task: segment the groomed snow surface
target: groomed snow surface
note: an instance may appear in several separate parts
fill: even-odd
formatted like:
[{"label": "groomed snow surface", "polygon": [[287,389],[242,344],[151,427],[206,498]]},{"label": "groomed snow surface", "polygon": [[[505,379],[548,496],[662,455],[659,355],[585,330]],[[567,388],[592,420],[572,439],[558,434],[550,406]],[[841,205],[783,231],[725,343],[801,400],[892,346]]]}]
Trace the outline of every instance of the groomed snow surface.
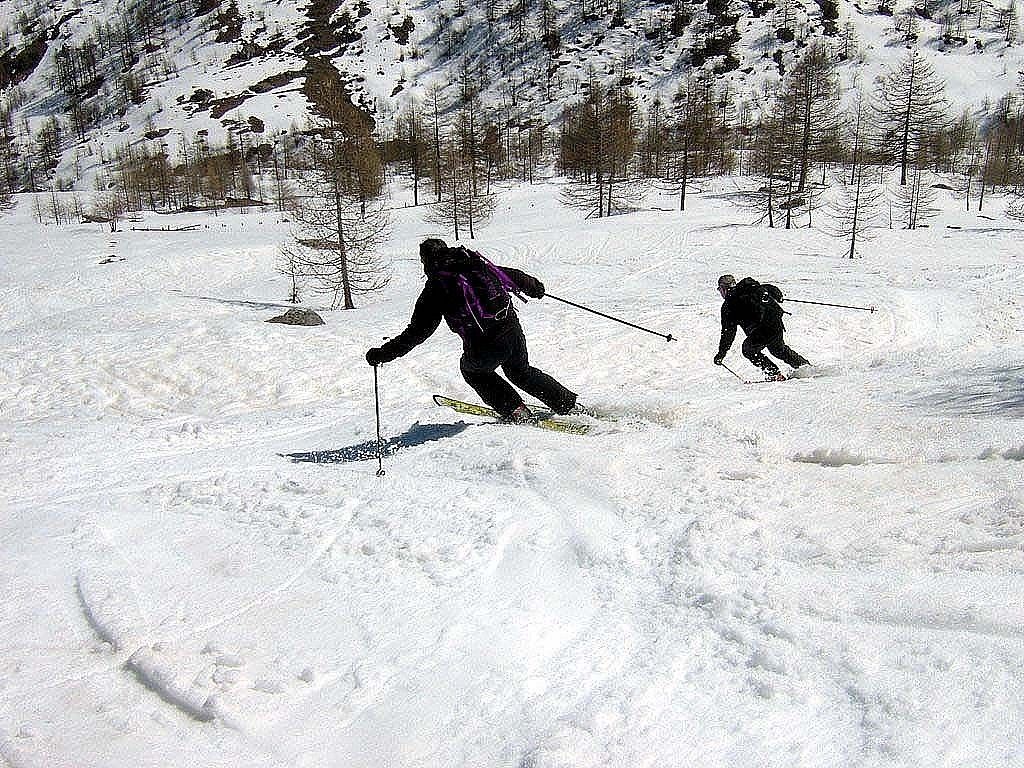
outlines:
[{"label": "groomed snow surface", "polygon": [[[715,195],[693,196],[684,215],[666,198],[633,215],[588,221],[560,208],[553,184],[507,191],[495,221],[472,243],[494,259],[540,275],[551,292],[679,337],[671,344],[547,299],[520,307],[533,361],[581,393],[581,401],[606,414],[586,437],[491,424],[434,407],[434,392],[474,399],[458,373],[459,341],[443,327],[421,348],[380,370],[387,475],[376,477],[373,378],[364,351],[404,328],[421,283],[415,244],[432,230],[420,209],[398,208],[385,256],[394,263],[394,281],[351,311],[324,311],[325,327],[298,328],[263,322],[282,311],[287,282],[272,265],[289,228],[270,213],[147,217],[139,226],[201,224],[199,232],[106,232],[98,226],[39,227],[26,198],[0,225],[0,570],[0,761],[14,768],[295,766],[504,768],[1024,766],[1024,369],[1020,224],[964,213],[952,198],[927,230],[881,232],[855,261],[842,259],[843,245],[815,230],[767,230]],[[724,272],[776,282],[788,297],[878,306],[876,313],[789,304],[788,341],[816,364],[815,375],[778,384],[745,385],[711,363],[718,341],[717,275]],[[737,343],[726,364],[752,377]]]}]

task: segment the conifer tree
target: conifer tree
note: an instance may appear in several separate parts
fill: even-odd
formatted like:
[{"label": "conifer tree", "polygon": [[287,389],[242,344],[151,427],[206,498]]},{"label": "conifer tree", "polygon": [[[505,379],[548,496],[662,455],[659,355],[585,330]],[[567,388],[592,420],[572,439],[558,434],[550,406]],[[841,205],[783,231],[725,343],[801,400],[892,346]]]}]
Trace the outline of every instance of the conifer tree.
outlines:
[{"label": "conifer tree", "polygon": [[781,42],[790,42],[794,40],[799,7],[797,0],[778,0],[773,13],[773,23],[776,39]]},{"label": "conifer tree", "polygon": [[923,56],[913,48],[895,67],[878,80],[872,105],[874,124],[878,141],[888,159],[900,166],[900,185],[906,184],[911,161],[922,150],[933,135],[943,130],[948,123],[947,112],[948,103],[944,95],[945,86]]},{"label": "conifer tree", "polygon": [[[751,208],[759,213],[756,223],[767,222],[769,228],[774,228],[776,213],[783,210],[788,211],[793,187],[792,178],[794,151],[795,123],[787,117],[785,103],[779,99],[774,99],[761,117],[757,125],[750,158],[751,166],[761,182],[755,187],[745,191],[741,198],[745,207]],[[791,223],[791,214],[787,219],[787,228]]]},{"label": "conifer tree", "polygon": [[485,171],[479,144],[477,106],[473,102],[460,111],[455,125],[442,143],[441,183],[442,193],[441,199],[432,204],[427,220],[452,230],[456,240],[462,239],[464,233],[471,239],[475,238],[476,230],[488,222],[496,206],[495,196],[486,191]]},{"label": "conifer tree", "polygon": [[306,160],[309,170],[302,182],[305,193],[297,202],[294,214],[296,225],[293,242],[285,246],[287,257],[293,260],[299,273],[313,282],[315,289],[332,297],[331,308],[354,309],[353,295],[381,289],[389,281],[389,273],[374,251],[385,237],[389,222],[384,203],[379,157],[370,136],[369,120],[348,101],[338,82],[330,80],[319,85],[318,113],[313,122]]},{"label": "conifer tree", "polygon": [[689,76],[680,85],[672,100],[670,130],[671,137],[670,156],[665,177],[678,187],[680,210],[685,210],[687,188],[695,179],[730,169],[733,163],[732,128],[729,118],[732,112],[731,95],[728,90],[715,91],[710,76]]},{"label": "conifer tree", "polygon": [[4,211],[8,211],[14,208],[16,204],[13,196],[6,180],[0,177],[0,212]]},{"label": "conifer tree", "polygon": [[836,154],[839,118],[839,87],[835,66],[830,60],[821,41],[810,44],[800,60],[790,71],[785,81],[782,99],[787,119],[795,121],[796,127],[792,149],[795,153],[796,177],[796,192],[802,192],[806,185],[808,173],[811,162],[824,160]]},{"label": "conifer tree", "polygon": [[848,21],[844,24],[840,39],[838,57],[840,61],[848,61],[858,56],[859,42],[856,31],[856,26],[852,21]]},{"label": "conifer tree", "polygon": [[694,151],[699,142],[698,136],[700,108],[695,89],[686,86],[691,81],[683,81],[673,100],[672,149],[668,171],[669,179],[678,184],[679,202],[679,211],[685,211],[687,188],[694,176],[693,161]]},{"label": "conifer tree", "polygon": [[935,190],[927,181],[927,172],[917,165],[911,172],[908,184],[898,186],[894,191],[894,198],[901,213],[902,221],[905,229],[914,230],[926,220],[935,216],[939,212],[935,207],[936,194]]},{"label": "conifer tree", "polygon": [[302,268],[301,251],[292,244],[286,243],[280,247],[277,265],[277,271],[289,278],[289,293],[287,301],[293,304],[299,304],[301,297],[301,286]]},{"label": "conifer tree", "polygon": [[277,211],[282,213],[295,208],[296,194],[294,186],[288,177],[286,140],[279,143],[276,142],[272,149],[271,164],[274,179],[273,198]]},{"label": "conifer tree", "polygon": [[399,147],[399,161],[404,171],[410,178],[413,194],[413,205],[419,205],[419,189],[422,180],[430,178],[431,152],[426,130],[417,104],[413,101],[398,115],[396,140]]},{"label": "conifer tree", "polygon": [[442,128],[440,106],[440,88],[436,84],[427,90],[427,102],[430,113],[429,119],[430,123],[431,143],[432,174],[434,183],[435,199],[440,202],[442,196],[441,187]]},{"label": "conifer tree", "polygon": [[870,180],[865,141],[866,107],[862,98],[859,94],[848,115],[851,151],[849,167],[833,173],[833,179],[838,188],[838,193],[830,205],[835,236],[848,240],[847,257],[855,258],[858,242],[867,238],[871,229],[876,226],[881,196],[877,186]]},{"label": "conifer tree", "polygon": [[580,104],[567,108],[564,113],[560,137],[560,158],[562,169],[572,180],[563,190],[562,199],[569,206],[585,210],[587,216],[603,217],[628,209],[636,200],[643,187],[633,169],[638,133],[635,102],[627,91],[621,89],[608,93],[593,77],[589,85],[587,98]]}]

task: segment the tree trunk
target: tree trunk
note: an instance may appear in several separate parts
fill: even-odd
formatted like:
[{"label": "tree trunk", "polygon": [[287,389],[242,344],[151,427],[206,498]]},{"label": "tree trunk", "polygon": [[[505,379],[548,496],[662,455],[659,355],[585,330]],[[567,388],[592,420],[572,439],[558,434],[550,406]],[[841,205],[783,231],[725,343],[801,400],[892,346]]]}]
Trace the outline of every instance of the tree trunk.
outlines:
[{"label": "tree trunk", "polygon": [[985,193],[985,187],[989,169],[990,163],[992,140],[991,134],[986,143],[986,151],[984,164],[982,168],[980,182],[981,180],[981,188],[978,203],[978,211],[980,212],[982,209]]},{"label": "tree trunk", "polygon": [[853,260],[855,253],[855,247],[859,224],[860,202],[861,189],[863,174],[861,170],[855,167],[854,172],[856,176],[856,182],[854,204],[853,217],[851,227],[851,239],[848,257]]},{"label": "tree trunk", "polygon": [[912,64],[910,79],[907,91],[908,94],[904,121],[901,151],[901,177],[900,186],[906,185],[908,162],[909,164],[909,140],[911,120],[912,104],[914,92],[914,77],[917,69]]},{"label": "tree trunk", "polygon": [[[797,193],[804,192],[808,171],[810,150],[811,100],[808,94],[805,100],[804,106],[803,127],[801,139],[800,169],[797,189]],[[809,77],[809,74],[804,76]]]},{"label": "tree trunk", "polygon": [[[338,239],[338,255],[340,260],[339,265],[342,280],[343,308],[347,310],[355,308],[353,302],[346,254],[341,191],[341,181],[338,174],[338,169],[335,167],[331,169],[335,208],[336,222],[336,232]],[[331,162],[336,164],[336,147],[332,144]]]},{"label": "tree trunk", "polygon": [[680,211],[685,211],[686,189],[688,178],[689,154],[689,135],[684,139],[683,156],[682,181],[680,192]]}]

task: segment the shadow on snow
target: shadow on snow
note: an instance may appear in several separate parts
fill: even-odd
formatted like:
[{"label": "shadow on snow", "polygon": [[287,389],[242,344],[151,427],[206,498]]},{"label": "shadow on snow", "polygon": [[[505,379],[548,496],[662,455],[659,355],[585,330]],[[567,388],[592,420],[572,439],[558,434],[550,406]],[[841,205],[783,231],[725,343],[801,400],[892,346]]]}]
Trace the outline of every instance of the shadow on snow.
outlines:
[{"label": "shadow on snow", "polygon": [[952,411],[965,415],[980,416],[999,416],[1013,418],[1024,418],[1024,366],[982,369],[966,372],[942,386],[937,386],[918,391],[913,397],[911,405],[945,413]]},{"label": "shadow on snow", "polygon": [[[421,424],[417,421],[406,432],[383,441],[381,445],[383,455],[388,456],[401,449],[416,446],[454,436],[462,432],[471,425],[464,422],[452,424]],[[378,442],[374,439],[355,445],[337,449],[301,453],[281,454],[295,462],[328,463],[344,463],[375,459],[378,455]]]},{"label": "shadow on snow", "polygon": [[[224,298],[191,294],[183,294],[184,297],[198,300],[218,303],[260,310],[293,309],[302,309],[302,306],[293,304],[261,301]],[[324,311],[321,308],[314,311]]]}]

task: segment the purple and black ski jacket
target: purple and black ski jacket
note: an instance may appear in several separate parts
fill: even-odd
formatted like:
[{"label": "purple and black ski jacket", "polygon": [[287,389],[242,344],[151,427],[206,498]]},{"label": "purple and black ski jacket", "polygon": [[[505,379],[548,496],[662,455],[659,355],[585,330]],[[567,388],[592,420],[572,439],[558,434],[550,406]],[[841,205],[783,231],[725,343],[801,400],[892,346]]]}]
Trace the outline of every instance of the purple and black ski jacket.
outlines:
[{"label": "purple and black ski jacket", "polygon": [[[454,282],[428,276],[425,286],[417,300],[409,324],[403,332],[380,347],[378,358],[381,363],[389,362],[408,353],[412,349],[426,340],[437,330],[443,318],[451,330],[461,336],[467,349],[477,348],[501,337],[509,331],[521,329],[513,306],[501,317],[487,318],[485,322],[477,323],[467,318],[467,299],[460,286]],[[541,298],[544,294],[544,286],[538,279],[520,270],[498,265],[499,270],[511,280],[522,294],[534,298]]]}]

